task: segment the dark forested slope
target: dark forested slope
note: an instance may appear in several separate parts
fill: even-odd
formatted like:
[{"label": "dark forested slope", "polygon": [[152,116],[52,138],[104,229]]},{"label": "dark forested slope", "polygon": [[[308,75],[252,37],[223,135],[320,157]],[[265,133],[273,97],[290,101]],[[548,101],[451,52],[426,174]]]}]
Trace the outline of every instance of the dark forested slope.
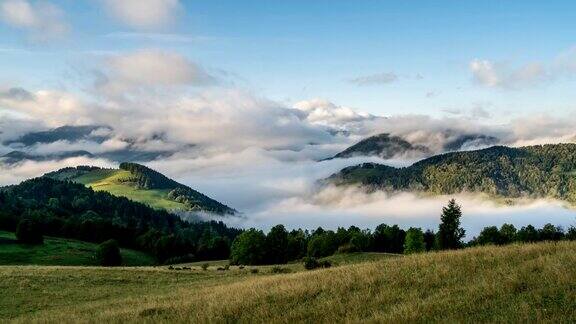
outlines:
[{"label": "dark forested slope", "polygon": [[195,258],[227,258],[229,251],[230,243],[240,231],[226,227],[222,222],[185,222],[178,217],[163,210],[155,209],[123,197],[117,197],[105,192],[95,191],[80,184],[56,180],[45,176],[25,181],[18,185],[0,188],[0,230],[15,231],[18,223],[24,218],[40,224],[43,234],[58,237],[64,237],[98,243],[110,239],[116,239],[122,246],[142,250],[155,255],[160,262],[170,258],[194,255]]},{"label": "dark forested slope", "polygon": [[525,197],[541,198],[545,197],[554,198],[576,203],[576,144],[557,144],[516,148],[497,146],[482,150],[450,153],[432,157],[405,168],[395,168],[378,164],[368,163],[346,168],[328,178],[328,182],[338,185],[359,185],[374,190],[407,191],[419,191],[437,194],[452,194],[462,192],[479,192],[497,196],[514,198]]}]

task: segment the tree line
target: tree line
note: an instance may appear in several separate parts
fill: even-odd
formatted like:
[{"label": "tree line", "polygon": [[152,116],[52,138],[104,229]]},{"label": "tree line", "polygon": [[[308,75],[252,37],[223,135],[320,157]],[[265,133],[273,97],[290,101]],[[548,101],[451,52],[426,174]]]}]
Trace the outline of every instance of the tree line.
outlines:
[{"label": "tree line", "polygon": [[434,250],[456,249],[468,246],[491,244],[501,245],[516,242],[534,242],[546,240],[576,239],[576,230],[573,226],[566,231],[559,227],[548,224],[539,229],[530,225],[517,229],[508,223],[498,228],[494,226],[487,227],[476,237],[467,243],[462,242],[466,231],[459,225],[462,214],[460,206],[452,199],[443,209],[440,225],[436,231],[412,227],[405,230],[396,225],[381,224],[373,230],[361,229],[355,226],[334,230],[326,230],[320,227],[312,231],[300,229],[288,231],[283,225],[274,226],[267,234],[257,229],[244,230],[228,227],[222,222],[187,222],[166,211],[153,209],[145,205],[104,192],[98,192],[79,184],[42,177],[25,181],[18,185],[0,189],[0,230],[15,232],[22,243],[41,244],[43,235],[76,239],[89,242],[100,243],[113,240],[121,247],[144,251],[156,257],[158,263],[174,263],[203,260],[230,259],[232,264],[280,264],[305,258],[321,258],[337,253],[365,252],[404,253],[417,253]]},{"label": "tree line", "polygon": [[401,254],[419,253],[436,250],[451,250],[480,245],[495,244],[500,245],[518,242],[554,241],[566,239],[576,240],[576,228],[570,227],[566,232],[560,227],[548,224],[539,229],[529,225],[517,230],[513,225],[505,224],[499,229],[494,226],[484,228],[479,235],[467,243],[463,242],[465,231],[461,226],[462,209],[454,200],[450,200],[447,206],[443,208],[437,232],[414,227],[405,230],[396,225],[381,224],[372,231],[367,229],[363,230],[353,225],[347,229],[340,227],[336,231],[326,230],[320,227],[312,231],[299,229],[289,231],[282,225],[276,225],[266,234],[261,230],[252,228],[241,233],[232,244],[229,263],[247,265],[280,264],[303,259],[308,261],[332,255],[336,253],[369,252],[379,252]]}]

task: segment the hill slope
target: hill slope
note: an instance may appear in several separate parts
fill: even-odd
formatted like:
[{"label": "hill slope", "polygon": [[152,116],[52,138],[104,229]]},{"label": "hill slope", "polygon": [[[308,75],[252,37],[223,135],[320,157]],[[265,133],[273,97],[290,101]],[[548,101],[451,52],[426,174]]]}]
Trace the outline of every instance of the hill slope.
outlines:
[{"label": "hill slope", "polygon": [[165,268],[115,269],[88,268],[10,267],[0,268],[0,288],[6,293],[0,301],[0,318],[17,320],[23,322],[38,321],[47,322],[242,322],[246,323],[297,322],[437,322],[576,322],[576,253],[576,242],[562,242],[476,248],[450,252],[422,254],[314,271],[275,275],[250,274],[247,269],[226,271],[202,270],[169,271]]},{"label": "hill slope", "polygon": [[[16,241],[14,233],[0,231],[0,265],[53,265],[76,266],[83,266],[98,265],[94,256],[97,248],[97,244],[67,239],[54,238],[44,237],[44,244],[31,246],[32,245],[20,244]],[[127,249],[121,249],[121,253],[124,266],[141,266],[154,265],[155,261],[152,257],[144,253]]]},{"label": "hill slope", "polygon": [[22,219],[29,219],[38,223],[43,233],[48,236],[71,238],[83,241],[98,243],[111,239],[117,240],[121,246],[140,250],[154,255],[160,263],[170,258],[185,257],[199,260],[224,258],[228,256],[230,244],[241,230],[229,228],[222,222],[185,222],[178,216],[161,209],[155,209],[140,203],[102,191],[95,191],[83,185],[67,181],[60,181],[45,176],[25,181],[17,185],[0,188],[0,230],[15,232],[18,224]]},{"label": "hill slope", "polygon": [[92,188],[97,191],[105,191],[117,196],[125,197],[135,201],[143,203],[155,208],[165,209],[171,211],[208,212],[220,215],[233,215],[237,211],[203,194],[164,176],[160,173],[136,163],[121,163],[119,169],[105,169],[82,166],[74,168],[66,168],[44,175],[53,179],[77,182]]},{"label": "hill slope", "polygon": [[516,198],[523,197],[543,198],[549,197],[576,203],[576,144],[558,144],[517,148],[511,148],[498,146],[476,151],[450,153],[429,158],[405,168],[395,168],[383,165],[369,163],[346,168],[328,178],[326,182],[338,185],[359,185],[374,190],[405,191],[418,191],[436,194],[452,194],[462,192],[480,192],[495,196]]}]

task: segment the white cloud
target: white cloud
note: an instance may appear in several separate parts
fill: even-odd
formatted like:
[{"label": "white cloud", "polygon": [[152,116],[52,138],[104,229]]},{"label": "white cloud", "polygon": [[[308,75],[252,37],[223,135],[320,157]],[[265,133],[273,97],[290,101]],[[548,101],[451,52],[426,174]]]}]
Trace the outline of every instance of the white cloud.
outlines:
[{"label": "white cloud", "polygon": [[174,22],[180,5],[179,0],[102,0],[110,13],[121,22],[133,28],[138,29],[151,30],[161,28],[168,26]]},{"label": "white cloud", "polygon": [[146,32],[115,32],[106,35],[105,37],[111,39],[125,40],[146,41],[158,42],[173,43],[191,43],[207,41],[212,39],[214,39],[210,37],[189,35],[189,34],[160,33]]},{"label": "white cloud", "polygon": [[45,126],[54,127],[65,125],[75,125],[90,124],[94,122],[97,113],[93,108],[86,105],[74,95],[61,91],[43,90],[32,92],[19,88],[12,88],[4,94],[0,94],[0,110],[7,110],[17,114],[28,120],[42,122]]},{"label": "white cloud", "polygon": [[506,64],[500,64],[485,60],[481,60],[475,59],[470,64],[470,69],[473,75],[473,79],[479,84],[487,87],[498,88],[514,89],[534,85],[549,80],[551,76],[544,65],[540,63],[532,63],[517,67],[511,67]]},{"label": "white cloud", "polygon": [[572,47],[553,58],[547,61],[539,62],[533,62],[521,65],[514,65],[502,62],[495,62],[488,60],[473,59],[469,64],[469,68],[472,73],[473,79],[477,84],[491,88],[512,89],[518,89],[542,84],[564,78],[574,77],[576,74],[576,47]]},{"label": "white cloud", "polygon": [[376,117],[366,113],[360,112],[348,107],[338,106],[328,100],[320,99],[312,99],[310,100],[300,101],[293,106],[303,113],[306,120],[311,123],[336,128],[341,128],[348,129],[352,124],[363,121],[376,118]]},{"label": "white cloud", "polygon": [[363,76],[355,78],[349,80],[349,82],[360,86],[379,85],[392,83],[398,81],[399,77],[395,73],[389,72],[382,72],[384,73],[379,73],[371,75]]},{"label": "white cloud", "polygon": [[4,23],[13,27],[27,31],[31,39],[37,41],[45,41],[56,38],[60,38],[69,32],[69,26],[64,19],[64,14],[61,9],[49,2],[43,1],[37,1],[33,2],[26,0],[4,0],[0,5],[0,17]]},{"label": "white cloud", "polygon": [[[113,95],[122,94],[143,87],[166,86],[186,86],[190,85],[199,86],[214,84],[216,83],[216,79],[205,71],[202,67],[192,62],[182,55],[158,50],[141,50],[135,52],[118,55],[113,55],[107,58],[104,65],[99,72],[98,76],[97,85],[98,90],[105,94]],[[145,91],[150,91],[148,87]]]}]

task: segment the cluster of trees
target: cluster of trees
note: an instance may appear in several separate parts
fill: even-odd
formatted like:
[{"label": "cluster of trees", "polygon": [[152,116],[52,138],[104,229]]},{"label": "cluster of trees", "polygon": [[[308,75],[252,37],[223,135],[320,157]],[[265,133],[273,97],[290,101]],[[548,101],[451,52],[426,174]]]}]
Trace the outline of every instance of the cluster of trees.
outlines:
[{"label": "cluster of trees", "polygon": [[503,245],[518,242],[522,242],[526,243],[544,241],[576,240],[576,227],[570,227],[566,231],[561,227],[548,223],[543,226],[542,228],[538,229],[531,225],[524,226],[518,230],[513,224],[503,224],[500,228],[493,226],[485,227],[480,233],[480,234],[468,243],[469,246],[482,245]]},{"label": "cluster of trees", "polygon": [[25,181],[18,185],[4,188],[0,192],[0,229],[15,232],[19,227],[21,232],[38,232],[42,235],[69,238],[98,243],[114,239],[120,246],[145,251],[155,256],[160,263],[181,260],[204,259],[223,259],[229,256],[230,244],[241,231],[227,226],[221,222],[185,222],[177,216],[162,210],[157,210],[125,198],[114,196],[105,192],[95,192],[91,189],[79,184],[43,177]]},{"label": "cluster of trees", "polygon": [[452,194],[465,191],[472,192],[481,192],[491,195],[516,198],[525,196],[536,197],[550,197],[576,203],[576,179],[573,175],[576,162],[576,144],[557,144],[520,148],[496,147],[476,151],[458,152],[435,156],[421,161],[407,168],[397,168],[371,163],[346,168],[330,178],[335,184],[360,184],[367,187],[393,191],[407,190],[424,191],[436,194]]},{"label": "cluster of trees", "polygon": [[230,257],[231,264],[257,265],[262,264],[280,264],[295,260],[315,260],[337,253],[364,252],[379,252],[412,254],[434,250],[446,250],[463,248],[469,246],[492,244],[505,244],[517,242],[555,241],[565,239],[576,240],[576,228],[572,227],[565,232],[562,228],[548,224],[540,229],[535,229],[531,224],[518,230],[512,225],[506,224],[499,229],[494,226],[485,228],[478,237],[467,243],[463,241],[465,234],[460,222],[462,215],[461,207],[457,204],[455,200],[451,200],[443,210],[440,223],[437,232],[412,227],[405,231],[396,225],[391,226],[384,224],[377,226],[374,231],[360,229],[354,226],[347,228],[339,228],[335,231],[319,228],[311,232],[300,229],[288,232],[283,225],[278,225],[272,228],[268,234],[256,229],[246,230],[233,241]]},{"label": "cluster of trees", "polygon": [[137,187],[141,189],[170,189],[178,186],[179,184],[175,181],[165,176],[160,173],[153,170],[142,165],[135,163],[124,162],[119,165],[120,170],[130,171],[131,175],[133,176],[126,181],[134,182]]},{"label": "cluster of trees", "polygon": [[230,257],[231,264],[244,264],[248,265],[267,264],[281,264],[289,261],[302,259],[303,257],[318,258],[329,256],[335,253],[346,253],[367,251],[391,253],[415,253],[427,251],[434,249],[455,249],[463,246],[464,231],[460,226],[461,209],[453,199],[444,209],[442,217],[442,222],[437,233],[430,230],[424,232],[419,228],[411,228],[406,231],[395,225],[391,226],[384,224],[378,225],[374,231],[362,230],[354,225],[347,229],[339,228],[335,231],[319,228],[311,232],[300,229],[288,232],[283,225],[274,226],[268,234],[256,229],[249,229],[238,236],[233,242]]},{"label": "cluster of trees", "polygon": [[[25,181],[18,185],[0,189],[0,229],[15,232],[19,241],[28,244],[41,244],[44,235],[69,238],[96,243],[108,242],[101,247],[106,251],[117,250],[119,246],[145,251],[155,256],[159,263],[173,263],[200,260],[230,259],[232,264],[256,265],[261,264],[281,264],[305,258],[321,258],[334,254],[367,251],[394,253],[416,253],[433,250],[456,249],[469,245],[504,244],[515,242],[532,242],[548,240],[576,239],[576,227],[567,230],[548,224],[539,229],[529,225],[518,230],[508,223],[499,228],[492,226],[485,229],[467,245],[462,241],[466,232],[460,225],[462,214],[460,206],[452,199],[443,210],[440,224],[437,231],[410,228],[405,230],[396,225],[381,224],[372,231],[353,226],[332,231],[321,228],[311,231],[301,229],[289,231],[282,225],[275,226],[266,234],[258,229],[241,230],[228,227],[223,222],[187,222],[173,214],[103,192],[98,192],[79,184],[43,177]],[[115,262],[102,261],[102,264],[117,263],[113,252],[101,252],[102,258]]]}]

